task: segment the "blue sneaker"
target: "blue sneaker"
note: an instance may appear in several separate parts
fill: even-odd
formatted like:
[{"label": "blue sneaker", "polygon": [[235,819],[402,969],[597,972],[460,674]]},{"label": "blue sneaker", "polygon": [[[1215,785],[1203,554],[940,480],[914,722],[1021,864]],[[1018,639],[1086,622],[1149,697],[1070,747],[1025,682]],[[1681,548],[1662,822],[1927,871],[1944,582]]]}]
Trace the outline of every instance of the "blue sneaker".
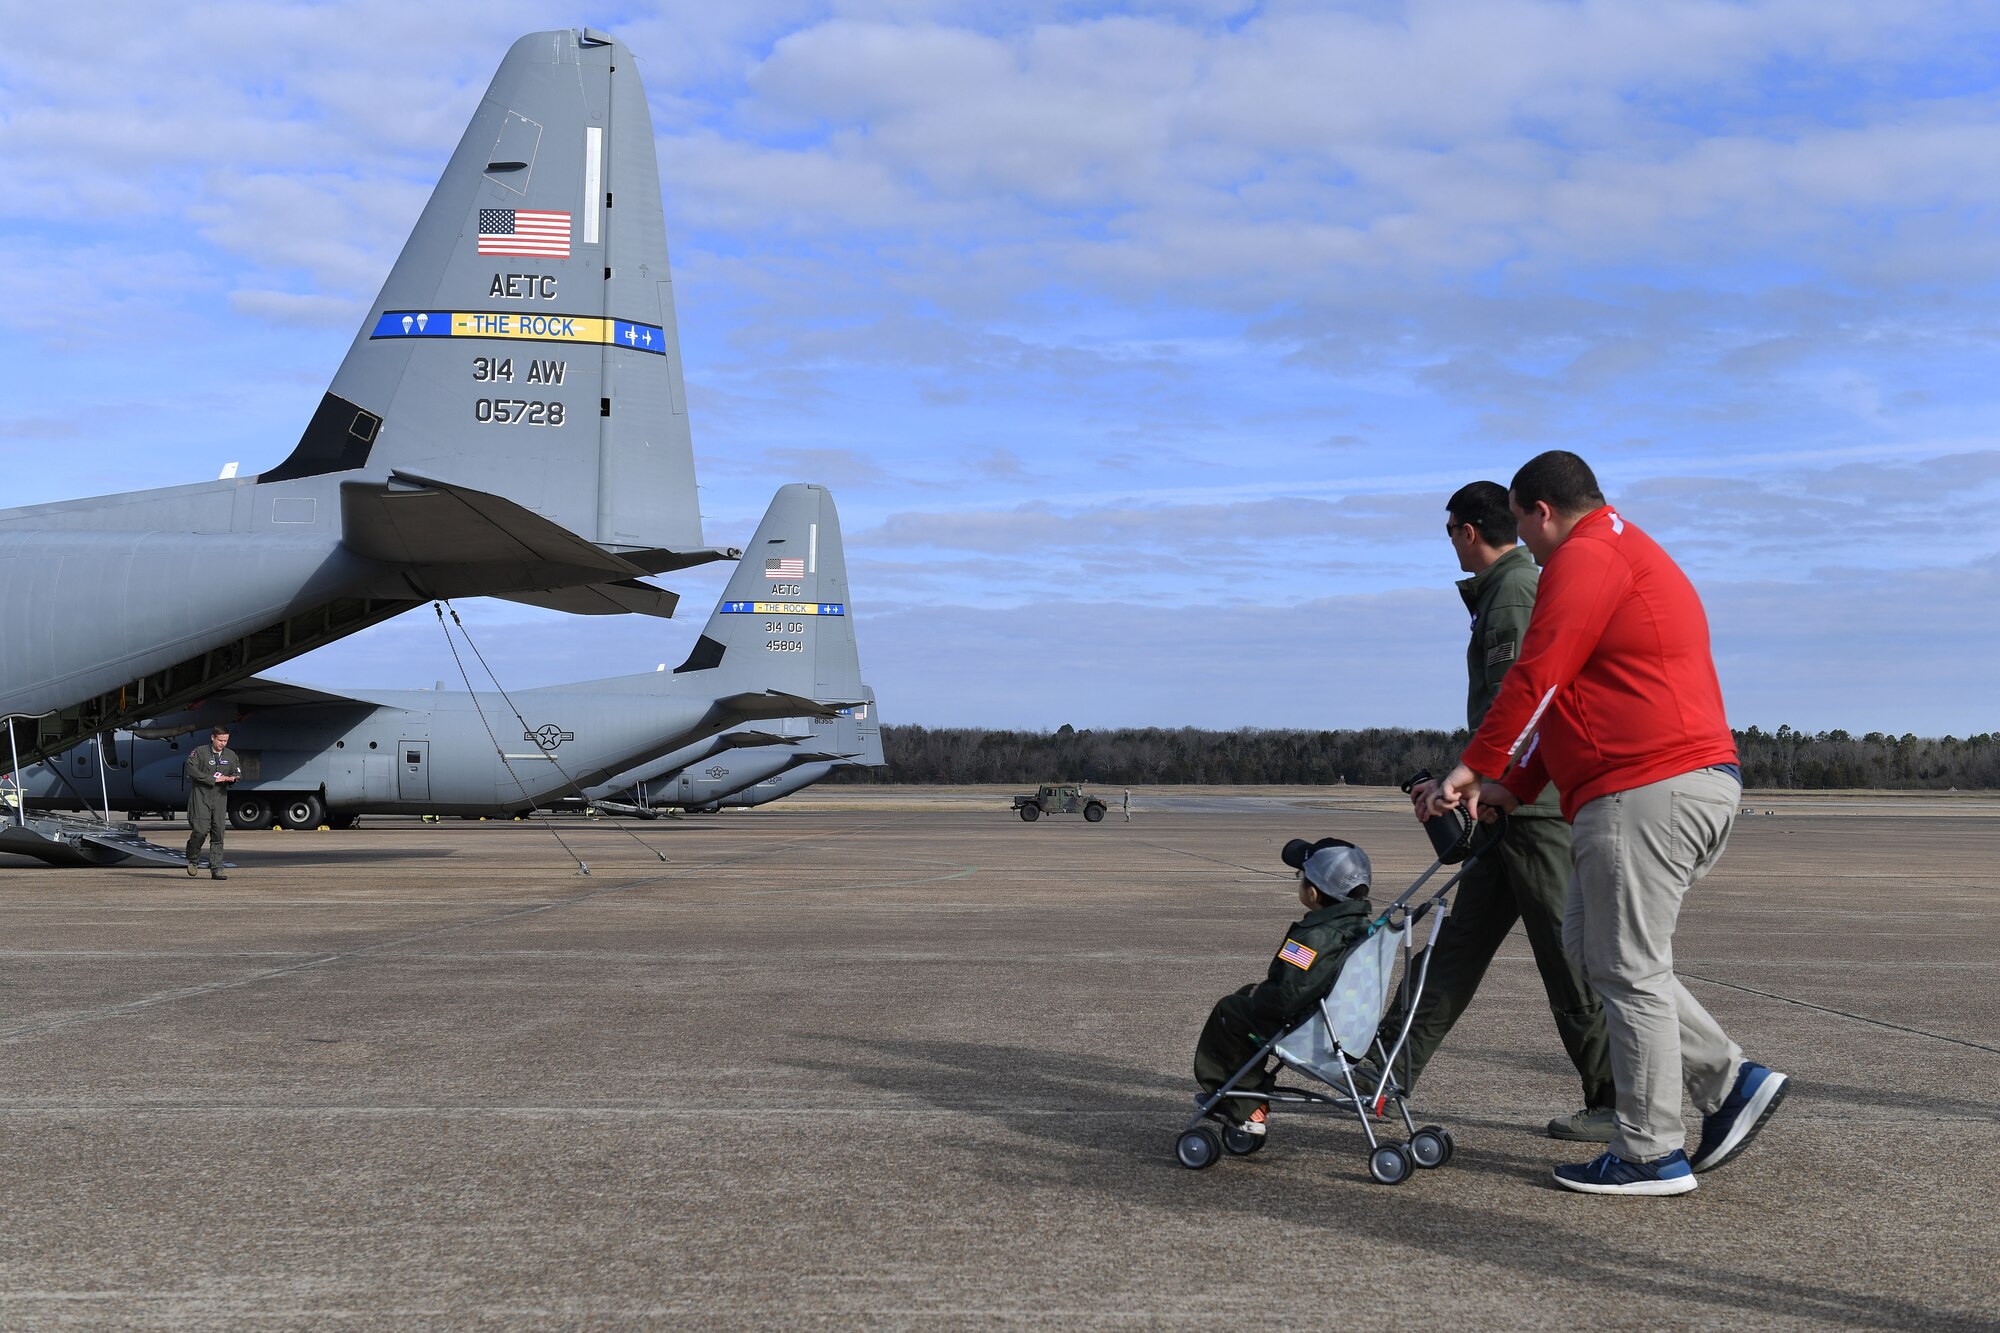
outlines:
[{"label": "blue sneaker", "polygon": [[1663,1157],[1645,1162],[1630,1162],[1609,1151],[1588,1163],[1555,1167],[1554,1175],[1558,1184],[1575,1191],[1602,1194],[1649,1195],[1674,1195],[1693,1191],[1698,1185],[1685,1152],[1677,1150]]},{"label": "blue sneaker", "polygon": [[1692,1170],[1706,1172],[1720,1167],[1738,1155],[1758,1133],[1786,1094],[1788,1083],[1786,1075],[1746,1060],[1742,1064],[1734,1087],[1717,1111],[1704,1117],[1699,1144],[1692,1159]]}]

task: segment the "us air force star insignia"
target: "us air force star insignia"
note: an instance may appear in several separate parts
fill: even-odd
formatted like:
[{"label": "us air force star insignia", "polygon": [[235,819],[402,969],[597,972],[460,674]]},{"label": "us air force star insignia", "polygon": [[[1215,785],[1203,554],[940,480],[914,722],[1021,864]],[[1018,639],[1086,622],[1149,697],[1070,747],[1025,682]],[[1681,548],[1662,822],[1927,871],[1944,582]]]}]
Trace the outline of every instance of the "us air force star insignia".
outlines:
[{"label": "us air force star insignia", "polygon": [[717,765],[705,770],[707,775],[712,779],[718,780],[728,775],[729,770],[723,766]]},{"label": "us air force star insignia", "polygon": [[574,733],[551,723],[532,731],[524,732],[523,740],[535,741],[545,751],[554,751],[562,742],[574,740]]}]

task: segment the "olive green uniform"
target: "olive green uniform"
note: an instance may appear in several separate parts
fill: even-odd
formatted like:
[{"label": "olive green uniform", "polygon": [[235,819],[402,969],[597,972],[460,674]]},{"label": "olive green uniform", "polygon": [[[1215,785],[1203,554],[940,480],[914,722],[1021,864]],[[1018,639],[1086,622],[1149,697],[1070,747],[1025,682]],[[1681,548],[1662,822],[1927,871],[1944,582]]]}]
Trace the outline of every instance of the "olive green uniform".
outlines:
[{"label": "olive green uniform", "polygon": [[[1561,937],[1563,914],[1572,872],[1570,826],[1562,818],[1552,785],[1533,803],[1519,806],[1499,847],[1473,864],[1461,881],[1431,957],[1429,973],[1408,1042],[1408,1080],[1412,1085],[1469,1003],[1493,957],[1518,920],[1528,937],[1560,1038],[1581,1079],[1587,1108],[1607,1108],[1615,1100],[1601,1003],[1563,951]],[[1469,728],[1476,732],[1518,651],[1534,605],[1539,573],[1528,550],[1518,545],[1480,574],[1458,581],[1457,587],[1473,619],[1467,655]],[[1379,1033],[1386,1049],[1402,1026],[1403,1012],[1398,1002],[1385,1018]]]},{"label": "olive green uniform", "polygon": [[[1332,990],[1345,957],[1366,934],[1374,912],[1367,898],[1347,898],[1316,909],[1292,925],[1272,960],[1265,981],[1244,987],[1217,1002],[1200,1036],[1194,1058],[1194,1074],[1204,1093],[1218,1089],[1250,1059],[1264,1042]],[[1218,1109],[1234,1122],[1244,1119],[1259,1105],[1246,1100],[1226,1102]],[[1265,1091],[1274,1085],[1274,1076],[1267,1068],[1255,1086]]]},{"label": "olive green uniform", "polygon": [[224,857],[224,836],[227,825],[226,811],[230,786],[217,784],[216,778],[224,776],[241,779],[242,770],[239,758],[233,750],[226,747],[218,753],[211,744],[204,743],[191,751],[184,765],[188,791],[188,818],[191,832],[186,851],[190,866],[194,865],[205,840],[210,842],[210,866],[213,874],[221,875]]}]

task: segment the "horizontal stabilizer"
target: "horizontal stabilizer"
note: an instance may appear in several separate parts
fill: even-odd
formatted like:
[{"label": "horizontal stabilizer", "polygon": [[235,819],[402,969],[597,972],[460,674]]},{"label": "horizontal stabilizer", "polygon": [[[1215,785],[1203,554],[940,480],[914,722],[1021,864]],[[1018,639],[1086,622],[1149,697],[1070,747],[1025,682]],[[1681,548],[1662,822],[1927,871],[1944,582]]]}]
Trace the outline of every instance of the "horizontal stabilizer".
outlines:
[{"label": "horizontal stabilizer", "polygon": [[451,566],[541,563],[576,569],[598,569],[613,577],[631,577],[645,571],[507,498],[447,483],[398,473],[386,484],[350,483],[342,486],[344,544],[358,555],[396,565]]},{"label": "horizontal stabilizer", "polygon": [[679,594],[636,580],[623,580],[608,583],[576,586],[542,592],[509,594],[503,599],[571,614],[586,615],[639,614],[671,619],[679,602]]},{"label": "horizontal stabilizer", "polygon": [[373,706],[371,701],[265,677],[252,677],[218,688],[182,708],[140,719],[128,729],[140,739],[163,740],[232,722],[255,710],[325,705]]},{"label": "horizontal stabilizer", "polygon": [[220,688],[207,698],[196,703],[194,707],[216,702],[226,702],[241,708],[269,708],[311,705],[348,705],[371,702],[349,695],[268,677],[256,676]]},{"label": "horizontal stabilizer", "polygon": [[718,561],[734,561],[741,557],[742,549],[732,547],[691,547],[686,549],[669,550],[658,548],[642,549],[620,548],[618,554],[629,562],[640,567],[648,574],[657,575]]},{"label": "horizontal stabilizer", "polygon": [[742,692],[715,700],[716,707],[747,720],[808,716],[829,718],[837,715],[841,709],[859,705],[860,701],[821,701],[783,691],[769,690],[761,692]]},{"label": "horizontal stabilizer", "polygon": [[716,738],[714,749],[716,753],[732,749],[758,748],[771,745],[798,745],[803,738],[756,727],[744,727],[724,734]]}]

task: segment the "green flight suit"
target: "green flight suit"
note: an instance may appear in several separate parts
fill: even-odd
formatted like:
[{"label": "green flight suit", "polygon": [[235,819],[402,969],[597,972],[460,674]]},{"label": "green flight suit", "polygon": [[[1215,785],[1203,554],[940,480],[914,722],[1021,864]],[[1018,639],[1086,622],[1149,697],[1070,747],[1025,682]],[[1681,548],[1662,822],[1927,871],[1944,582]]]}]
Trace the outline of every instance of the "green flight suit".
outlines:
[{"label": "green flight suit", "polygon": [[[1365,938],[1374,910],[1366,897],[1349,898],[1315,909],[1290,927],[1262,982],[1246,986],[1218,1001],[1201,1033],[1194,1056],[1194,1074],[1204,1093],[1220,1088],[1271,1037],[1331,991],[1343,961],[1356,943]],[[1262,1103],[1231,1099],[1216,1109],[1233,1122],[1242,1122]],[[1254,1087],[1265,1091],[1275,1085],[1275,1075],[1266,1067]]]},{"label": "green flight suit", "polygon": [[213,873],[220,874],[223,864],[227,804],[232,785],[219,785],[215,779],[225,776],[241,779],[242,768],[239,758],[233,750],[226,747],[218,753],[206,742],[192,749],[184,765],[188,794],[188,818],[191,832],[186,850],[190,865],[194,864],[205,840],[210,842],[210,865]]},{"label": "green flight suit", "polygon": [[[1581,1079],[1587,1108],[1607,1108],[1615,1101],[1602,1006],[1561,946],[1562,920],[1572,871],[1570,826],[1562,819],[1553,785],[1534,802],[1516,809],[1507,836],[1495,851],[1479,859],[1464,875],[1436,944],[1408,1043],[1408,1083],[1413,1084],[1469,1003],[1497,950],[1519,920],[1530,944],[1560,1038]],[[1472,617],[1468,651],[1468,725],[1475,732],[1518,653],[1534,604],[1540,573],[1526,548],[1517,546],[1480,574],[1458,581],[1457,587]],[[1394,1002],[1379,1031],[1386,1050],[1400,1030],[1404,1011]]]}]

